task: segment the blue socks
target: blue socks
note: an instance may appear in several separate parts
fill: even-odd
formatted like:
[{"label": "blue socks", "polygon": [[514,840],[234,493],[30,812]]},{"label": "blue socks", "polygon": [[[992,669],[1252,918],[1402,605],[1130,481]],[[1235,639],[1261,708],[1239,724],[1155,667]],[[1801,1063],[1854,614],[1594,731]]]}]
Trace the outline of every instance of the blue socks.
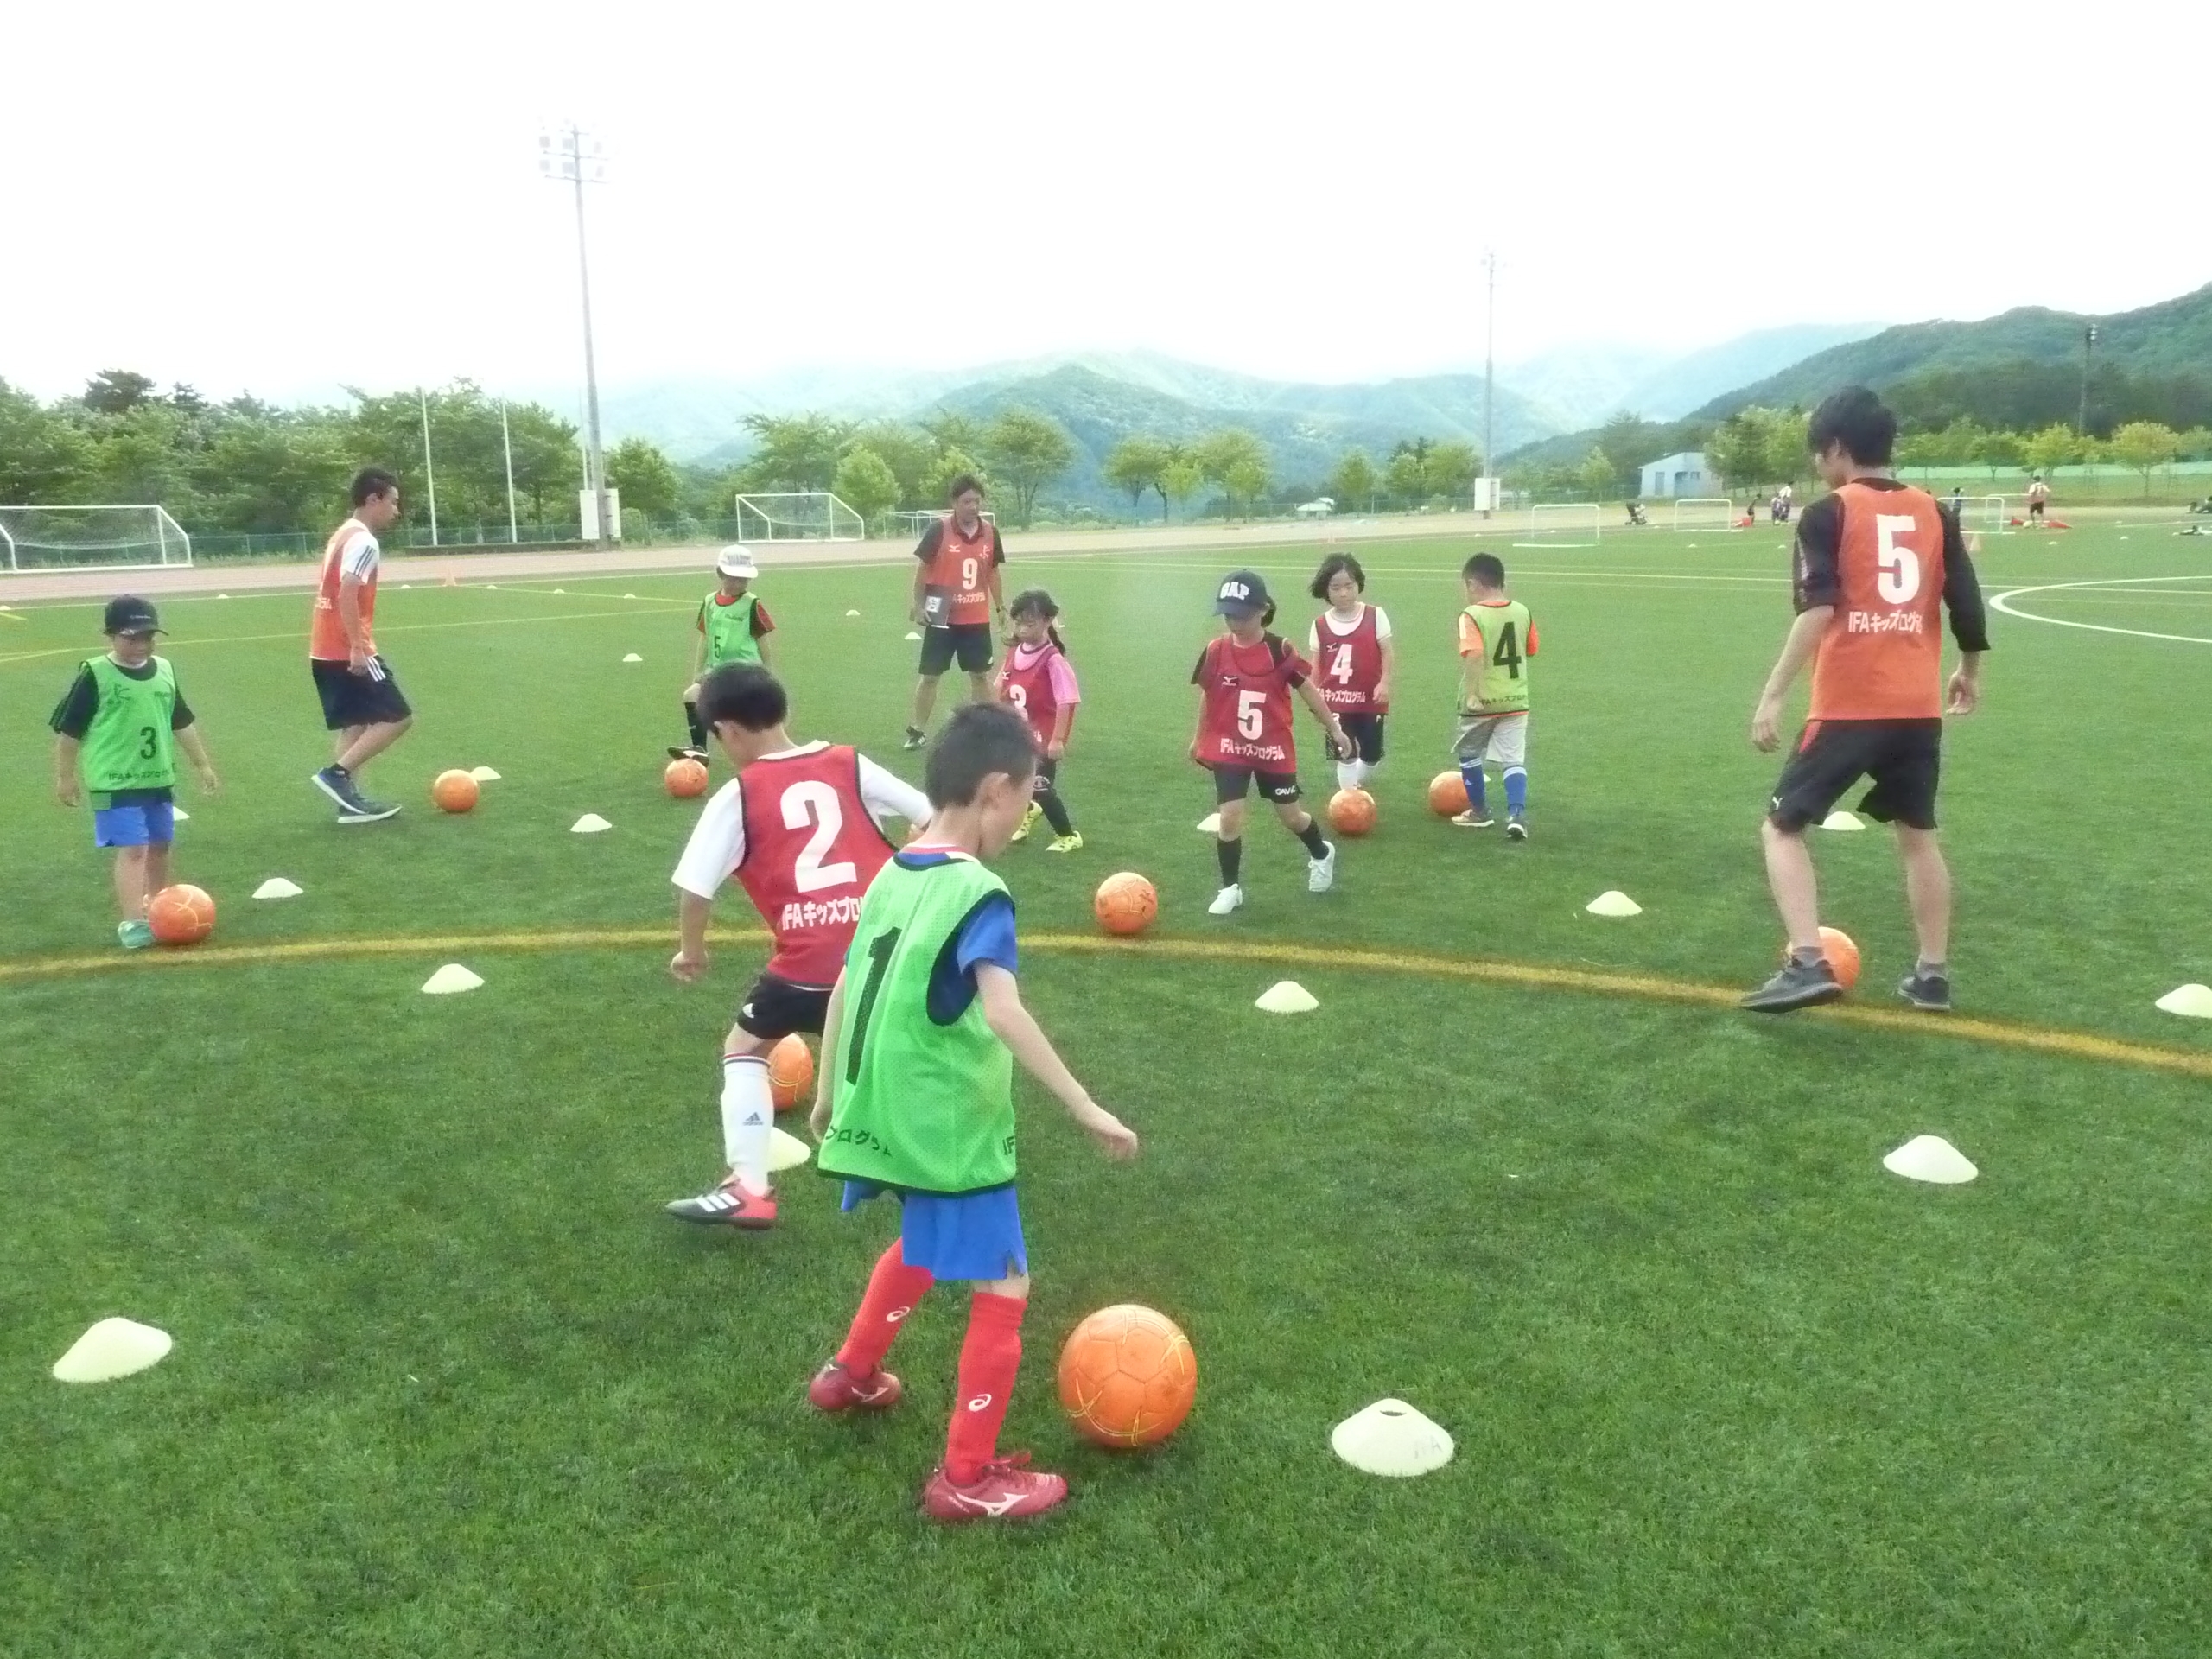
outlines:
[{"label": "blue socks", "polygon": [[1509,815],[1520,817],[1525,810],[1527,798],[1527,776],[1524,767],[1509,767],[1503,772],[1503,780]]},{"label": "blue socks", "polygon": [[1462,760],[1459,768],[1471,808],[1479,815],[1484,811],[1485,805],[1484,779],[1480,760],[1470,761]]}]

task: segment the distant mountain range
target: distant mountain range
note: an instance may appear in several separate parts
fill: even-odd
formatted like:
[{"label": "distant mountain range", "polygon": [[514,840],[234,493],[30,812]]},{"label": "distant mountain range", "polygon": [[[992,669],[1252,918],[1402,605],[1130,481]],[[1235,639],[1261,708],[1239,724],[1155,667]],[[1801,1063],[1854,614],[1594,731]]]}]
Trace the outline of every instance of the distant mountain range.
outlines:
[{"label": "distant mountain range", "polygon": [[1878,333],[1878,323],[1795,325],[1755,331],[1698,351],[1673,356],[1643,348],[1602,344],[1569,346],[1501,368],[1501,378],[1554,419],[1560,431],[1598,426],[1612,416],[1625,412],[1658,422],[1673,421],[1737,387],[1765,378],[1812,355]]}]

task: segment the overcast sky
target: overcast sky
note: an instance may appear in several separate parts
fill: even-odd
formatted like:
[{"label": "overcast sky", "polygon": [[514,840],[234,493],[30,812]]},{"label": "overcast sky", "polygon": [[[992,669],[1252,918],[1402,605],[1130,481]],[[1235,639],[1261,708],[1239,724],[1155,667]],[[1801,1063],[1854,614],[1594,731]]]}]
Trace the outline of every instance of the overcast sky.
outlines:
[{"label": "overcast sky", "polygon": [[612,383],[694,373],[746,378],[801,363],[952,366],[1072,348],[1145,347],[1262,374],[1340,380],[1480,361],[1482,250],[1500,249],[1500,358],[1590,339],[1688,347],[1774,323],[1983,315],[2022,302],[2108,312],[2171,296],[2212,280],[2199,75],[2212,35],[2202,4],[1950,0],[1786,6],[1763,0],[1666,4],[1027,0],[1026,3],[478,4],[28,3],[9,16],[0,377],[54,396],[106,365],[280,397],[352,382],[377,390],[468,376],[495,390],[563,388],[581,375],[572,200],[535,168],[540,125],[572,116],[605,139],[612,178],[588,198],[601,375]]}]

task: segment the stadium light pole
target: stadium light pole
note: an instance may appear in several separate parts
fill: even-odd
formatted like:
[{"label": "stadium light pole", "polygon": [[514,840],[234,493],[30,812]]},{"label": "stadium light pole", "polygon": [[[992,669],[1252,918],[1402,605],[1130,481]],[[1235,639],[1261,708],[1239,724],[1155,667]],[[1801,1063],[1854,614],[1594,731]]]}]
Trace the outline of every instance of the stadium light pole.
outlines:
[{"label": "stadium light pole", "polygon": [[418,407],[424,451],[425,477],[433,548],[439,544],[438,520],[435,487],[435,475],[431,448],[430,428],[428,415],[426,393],[418,385]]},{"label": "stadium light pole", "polygon": [[2077,416],[2077,435],[2087,437],[2087,419],[2093,352],[2098,335],[2097,324],[2091,322],[2086,326],[2084,335],[2084,349],[2079,406]]},{"label": "stadium light pole", "polygon": [[1494,336],[1497,255],[1494,249],[1486,251],[1484,259],[1487,278],[1487,299],[1486,302],[1482,509],[1484,518],[1490,518],[1497,499],[1494,458]]},{"label": "stadium light pole", "polygon": [[557,131],[540,134],[540,171],[545,178],[573,184],[576,218],[586,386],[587,442],[587,488],[594,495],[596,543],[602,548],[609,544],[609,516],[597,393],[587,257],[583,186],[605,181],[604,147],[572,122]]},{"label": "stadium light pole", "polygon": [[518,538],[511,441],[506,399],[501,398],[500,403],[503,451],[507,500],[510,519],[511,545],[518,543]]}]

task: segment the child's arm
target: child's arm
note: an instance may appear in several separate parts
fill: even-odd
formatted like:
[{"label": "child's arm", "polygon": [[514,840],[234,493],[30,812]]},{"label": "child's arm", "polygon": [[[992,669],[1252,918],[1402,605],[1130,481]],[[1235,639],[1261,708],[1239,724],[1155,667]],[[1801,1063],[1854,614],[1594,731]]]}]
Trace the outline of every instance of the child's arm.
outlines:
[{"label": "child's arm", "polygon": [[55,741],[55,792],[61,804],[71,808],[78,807],[82,798],[78,773],[78,760],[81,744],[80,740],[63,733],[57,733]]},{"label": "child's arm", "polygon": [[1395,636],[1383,637],[1379,642],[1381,668],[1374,694],[1376,702],[1387,706],[1389,701],[1395,665]]},{"label": "child's arm", "polygon": [[[986,1023],[1027,1070],[1058,1098],[1080,1126],[1097,1140],[1109,1156],[1121,1160],[1135,1157],[1140,1147],[1137,1135],[1095,1103],[1066,1068],[1044,1033],[1021,1002],[1015,976],[994,963],[982,962],[974,969]],[[826,1122],[826,1109],[818,1101],[816,1114]],[[824,1053],[830,1052],[829,1033],[824,1029]]]},{"label": "child's arm", "polygon": [[219,779],[196,721],[191,724],[177,729],[174,734],[175,740],[194,764],[200,787],[205,793],[214,794],[219,790]]},{"label": "child's arm", "polygon": [[702,976],[708,963],[707,930],[712,910],[712,899],[679,889],[679,950],[670,963],[670,972],[682,983],[693,983]]},{"label": "child's arm", "polygon": [[810,1116],[809,1127],[817,1142],[823,1141],[830,1125],[833,1095],[832,1077],[843,1013],[845,978],[842,971],[831,991],[821,1033],[820,1060],[816,1069],[817,1096]]},{"label": "child's arm", "polygon": [[1297,688],[1298,694],[1324,725],[1332,745],[1332,759],[1350,758],[1357,750],[1344,733],[1336,715],[1328,706],[1312,681],[1308,679],[1301,681]]},{"label": "child's arm", "polygon": [[1047,758],[1056,760],[1063,758],[1074,711],[1072,704],[1061,703],[1056,709],[1052,733],[1046,747]]}]

